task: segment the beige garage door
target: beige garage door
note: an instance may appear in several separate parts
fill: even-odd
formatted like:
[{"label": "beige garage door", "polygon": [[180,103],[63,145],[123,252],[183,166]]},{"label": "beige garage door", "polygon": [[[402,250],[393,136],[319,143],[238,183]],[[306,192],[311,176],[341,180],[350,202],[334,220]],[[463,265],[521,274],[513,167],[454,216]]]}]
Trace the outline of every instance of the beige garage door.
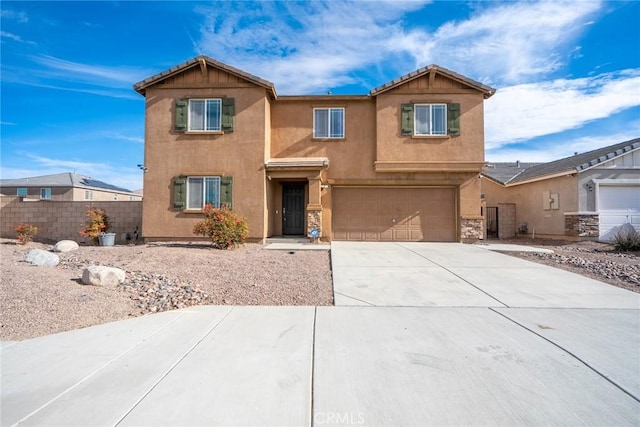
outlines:
[{"label": "beige garage door", "polygon": [[456,208],[454,188],[423,188],[337,187],[332,190],[332,227],[334,240],[379,241],[456,241]]}]

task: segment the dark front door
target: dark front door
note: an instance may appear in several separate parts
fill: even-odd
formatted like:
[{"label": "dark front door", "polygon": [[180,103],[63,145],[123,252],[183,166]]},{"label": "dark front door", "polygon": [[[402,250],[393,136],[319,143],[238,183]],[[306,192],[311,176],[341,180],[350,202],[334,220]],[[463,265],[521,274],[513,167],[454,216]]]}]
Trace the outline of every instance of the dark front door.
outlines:
[{"label": "dark front door", "polygon": [[283,235],[304,235],[304,192],[305,186],[302,184],[291,184],[283,186]]}]

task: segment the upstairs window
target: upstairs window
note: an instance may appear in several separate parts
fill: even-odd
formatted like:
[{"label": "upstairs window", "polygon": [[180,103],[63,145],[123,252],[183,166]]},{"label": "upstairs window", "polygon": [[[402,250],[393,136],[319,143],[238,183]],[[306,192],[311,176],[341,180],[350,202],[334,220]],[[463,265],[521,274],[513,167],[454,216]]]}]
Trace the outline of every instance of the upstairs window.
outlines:
[{"label": "upstairs window", "polygon": [[221,99],[189,99],[189,131],[221,131]]},{"label": "upstairs window", "polygon": [[414,107],[414,135],[446,135],[446,104],[416,104]]},{"label": "upstairs window", "polygon": [[27,197],[28,193],[28,192],[27,188],[17,188],[17,196],[20,197]]},{"label": "upstairs window", "polygon": [[401,134],[404,136],[460,136],[460,103],[455,103],[443,104],[417,103],[415,104],[402,104],[401,109]]},{"label": "upstairs window", "polygon": [[213,98],[209,99],[176,99],[175,104],[175,117],[174,128],[176,132],[233,132],[235,125],[235,102],[234,98]]},{"label": "upstairs window", "polygon": [[345,111],[344,108],[314,108],[313,113],[314,113],[313,122],[313,138],[344,138],[344,115]]},{"label": "upstairs window", "polygon": [[51,198],[51,188],[41,188],[40,191],[40,199],[43,200],[50,200]]}]

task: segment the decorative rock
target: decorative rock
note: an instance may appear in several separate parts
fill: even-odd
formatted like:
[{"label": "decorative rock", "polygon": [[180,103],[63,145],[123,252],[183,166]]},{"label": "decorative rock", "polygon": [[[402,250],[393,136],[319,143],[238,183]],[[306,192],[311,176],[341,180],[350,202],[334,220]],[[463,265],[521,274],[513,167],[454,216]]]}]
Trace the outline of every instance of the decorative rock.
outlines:
[{"label": "decorative rock", "polygon": [[623,238],[628,238],[632,236],[636,231],[633,225],[629,223],[625,223],[620,226],[619,225],[619,229],[617,233],[619,235]]},{"label": "decorative rock", "polygon": [[57,242],[53,249],[54,252],[68,252],[72,251],[77,250],[79,249],[79,245],[74,241],[70,240],[63,240],[58,242]]},{"label": "decorative rock", "polygon": [[95,266],[91,266],[83,269],[82,279],[82,283],[86,285],[111,286],[115,286],[124,282],[126,277],[125,273],[123,270],[113,267]]},{"label": "decorative rock", "polygon": [[61,261],[57,255],[50,252],[39,249],[31,249],[27,255],[25,261],[31,264],[38,266],[56,266]]}]

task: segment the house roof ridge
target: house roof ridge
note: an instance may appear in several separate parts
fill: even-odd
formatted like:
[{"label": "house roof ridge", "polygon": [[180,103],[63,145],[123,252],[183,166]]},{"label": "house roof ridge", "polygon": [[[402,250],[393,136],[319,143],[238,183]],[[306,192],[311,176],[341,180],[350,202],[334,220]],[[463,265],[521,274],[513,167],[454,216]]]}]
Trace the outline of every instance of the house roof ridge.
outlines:
[{"label": "house roof ridge", "polygon": [[201,54],[163,71],[155,74],[134,84],[133,89],[137,92],[144,95],[145,89],[158,82],[190,67],[204,61],[210,65],[236,75],[255,84],[271,91],[274,97],[277,97],[274,83],[244,71],[205,55]]},{"label": "house roof ridge", "polygon": [[441,74],[453,79],[461,82],[481,92],[483,92],[485,99],[491,97],[496,91],[496,89],[484,84],[458,73],[436,64],[431,64],[410,72],[388,82],[376,87],[370,91],[370,95],[374,96],[428,73],[432,71],[441,73]]}]

